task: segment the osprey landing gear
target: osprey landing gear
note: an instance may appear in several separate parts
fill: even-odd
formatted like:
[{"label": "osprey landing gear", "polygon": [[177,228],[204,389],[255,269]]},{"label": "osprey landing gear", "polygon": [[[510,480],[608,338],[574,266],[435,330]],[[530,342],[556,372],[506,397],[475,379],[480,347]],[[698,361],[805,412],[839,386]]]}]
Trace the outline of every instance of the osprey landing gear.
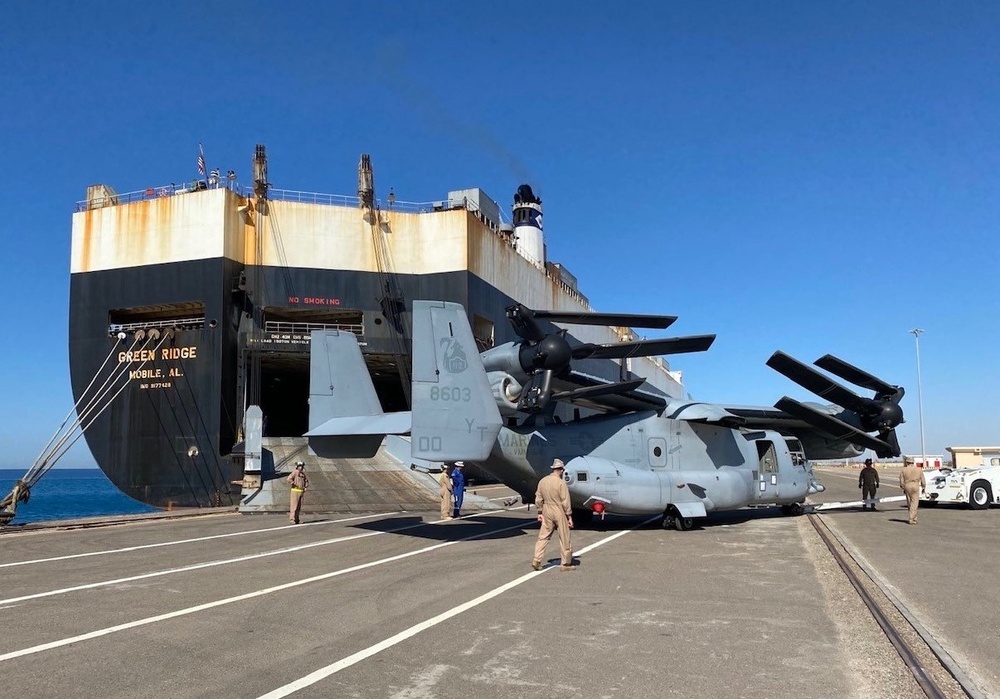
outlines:
[{"label": "osprey landing gear", "polygon": [[694,526],[694,519],[690,517],[683,517],[673,505],[670,505],[664,513],[662,524],[663,529],[667,530],[672,529],[679,531],[690,531]]},{"label": "osprey landing gear", "polygon": [[803,514],[804,510],[802,503],[792,503],[790,504],[785,504],[780,506],[781,514],[788,516],[795,516]]}]

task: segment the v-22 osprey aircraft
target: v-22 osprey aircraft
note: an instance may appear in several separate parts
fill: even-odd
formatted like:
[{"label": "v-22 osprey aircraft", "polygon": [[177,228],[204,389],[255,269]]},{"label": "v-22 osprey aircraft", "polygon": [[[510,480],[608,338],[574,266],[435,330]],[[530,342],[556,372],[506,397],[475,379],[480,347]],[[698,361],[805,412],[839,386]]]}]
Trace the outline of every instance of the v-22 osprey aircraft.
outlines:
[{"label": "v-22 osprey aircraft", "polygon": [[[787,514],[799,511],[807,495],[824,490],[813,476],[809,459],[854,457],[870,447],[881,457],[900,455],[894,428],[904,420],[899,404],[905,389],[887,383],[829,354],[814,362],[817,366],[876,395],[863,398],[820,372],[779,351],[768,360],[768,365],[833,404],[803,403],[784,396],[772,407],[733,406],[695,402],[668,396],[623,369],[624,381],[606,382],[573,367],[579,360],[661,355],[708,350],[716,336],[708,335],[602,344],[577,343],[574,347],[555,323],[665,328],[677,318],[668,316],[536,311],[515,304],[506,313],[520,340],[479,352],[464,308],[455,302],[413,301],[412,411],[383,413],[354,335],[333,330],[313,331],[310,388],[309,446],[319,456],[373,456],[386,434],[410,434],[412,458],[437,463],[461,460],[479,465],[521,495],[524,502],[532,503],[538,479],[548,474],[552,459],[562,459],[576,521],[586,521],[595,514],[663,515],[663,526],[685,531],[710,512],[756,505],[779,505]],[[585,407],[590,416],[559,419],[553,408],[562,402]]]}]

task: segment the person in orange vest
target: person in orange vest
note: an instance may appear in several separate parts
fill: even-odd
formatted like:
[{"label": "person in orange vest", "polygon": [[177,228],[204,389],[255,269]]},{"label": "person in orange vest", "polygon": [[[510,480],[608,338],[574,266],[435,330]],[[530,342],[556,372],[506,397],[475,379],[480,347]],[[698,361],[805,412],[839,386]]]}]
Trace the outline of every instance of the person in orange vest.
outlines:
[{"label": "person in orange vest", "polygon": [[309,481],[304,472],[304,462],[298,461],[295,468],[291,474],[286,478],[286,482],[291,485],[290,492],[290,506],[289,519],[290,523],[296,524],[300,524],[300,514],[303,494],[309,488]]},{"label": "person in orange vest", "polygon": [[563,477],[565,464],[559,459],[554,459],[550,474],[539,481],[536,492],[535,504],[538,511],[537,519],[541,524],[531,565],[534,570],[541,570],[544,553],[554,531],[558,531],[561,553],[561,571],[574,571],[570,531],[573,527],[571,503],[567,484]]},{"label": "person in orange vest", "polygon": [[922,469],[918,468],[912,459],[904,458],[904,465],[899,476],[899,484],[906,496],[908,508],[909,524],[913,525],[917,524],[917,517],[920,492],[925,491],[926,485],[925,477]]}]

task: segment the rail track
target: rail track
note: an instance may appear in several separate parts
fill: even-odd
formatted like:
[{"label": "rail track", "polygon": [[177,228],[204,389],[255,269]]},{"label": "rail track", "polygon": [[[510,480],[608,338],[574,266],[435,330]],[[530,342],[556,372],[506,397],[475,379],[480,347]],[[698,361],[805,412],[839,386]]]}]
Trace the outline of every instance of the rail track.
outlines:
[{"label": "rail track", "polygon": [[896,650],[916,682],[929,699],[988,699],[930,633],[923,627],[906,606],[880,579],[878,575],[854,555],[852,547],[817,514],[807,514],[809,520],[834,558]]}]

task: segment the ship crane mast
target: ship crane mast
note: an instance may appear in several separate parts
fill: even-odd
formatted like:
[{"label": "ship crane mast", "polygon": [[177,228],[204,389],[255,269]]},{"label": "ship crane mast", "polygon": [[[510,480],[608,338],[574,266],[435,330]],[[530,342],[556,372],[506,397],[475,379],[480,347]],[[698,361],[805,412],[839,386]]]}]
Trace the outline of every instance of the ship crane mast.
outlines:
[{"label": "ship crane mast", "polygon": [[398,279],[394,271],[387,236],[390,231],[390,222],[383,220],[380,207],[375,196],[373,171],[369,154],[362,154],[359,164],[358,175],[358,192],[359,206],[363,209],[365,219],[370,225],[378,273],[381,296],[377,299],[387,322],[393,347],[393,360],[399,375],[407,407],[409,407],[411,390],[410,373],[407,364],[408,351],[406,346],[404,314],[406,305]]},{"label": "ship crane mast", "polygon": [[248,382],[248,393],[244,407],[251,405],[259,405],[261,389],[261,358],[259,348],[263,323],[263,239],[264,216],[268,214],[268,190],[267,161],[265,145],[258,144],[255,149],[253,168],[256,222],[255,229],[255,256],[252,274],[252,323],[250,331],[250,338],[253,342]]}]

